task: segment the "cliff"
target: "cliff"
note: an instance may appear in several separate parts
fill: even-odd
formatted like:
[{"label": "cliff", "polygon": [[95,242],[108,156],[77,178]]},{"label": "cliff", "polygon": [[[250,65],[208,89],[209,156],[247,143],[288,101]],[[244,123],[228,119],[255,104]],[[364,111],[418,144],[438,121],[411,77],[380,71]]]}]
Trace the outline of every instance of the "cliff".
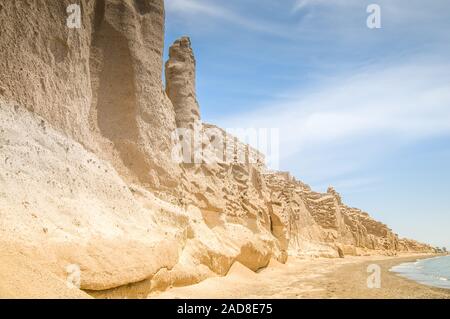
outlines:
[{"label": "cliff", "polygon": [[[82,28],[68,28],[66,8],[74,1],[9,1],[0,5],[0,22],[3,28],[0,44],[0,226],[0,256],[7,256],[6,249],[18,252],[29,262],[59,280],[66,280],[69,266],[76,265],[81,270],[81,288],[92,293],[140,282],[147,293],[176,285],[188,285],[216,275],[225,275],[236,260],[253,271],[267,266],[272,257],[284,263],[289,255],[338,257],[366,254],[395,254],[399,252],[432,252],[432,247],[407,240],[401,240],[386,226],[370,218],[368,214],[345,205],[337,192],[331,189],[325,194],[313,192],[308,186],[283,173],[266,171],[263,154],[216,126],[200,122],[200,113],[195,90],[195,60],[190,40],[185,37],[175,42],[165,67],[166,85],[162,85],[164,33],[164,4],[162,0],[112,0],[80,1]],[[194,133],[181,137],[177,128],[191,128]],[[8,266],[23,269],[26,264],[20,260]],[[179,145],[183,144],[192,151],[185,154]],[[0,284],[7,279],[0,273]]]}]

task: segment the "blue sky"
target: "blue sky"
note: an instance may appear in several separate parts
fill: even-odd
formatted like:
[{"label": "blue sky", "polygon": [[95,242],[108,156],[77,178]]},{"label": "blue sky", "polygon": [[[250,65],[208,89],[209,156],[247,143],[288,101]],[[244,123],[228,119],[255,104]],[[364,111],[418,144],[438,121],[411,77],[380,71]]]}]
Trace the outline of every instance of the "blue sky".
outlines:
[{"label": "blue sky", "polygon": [[[280,169],[290,171],[297,177],[319,191],[325,191],[329,185],[334,185],[349,205],[361,208],[386,223],[402,236],[409,237],[437,245],[450,247],[450,1],[443,0],[268,0],[166,0],[166,47],[182,35],[190,35],[197,60],[197,92],[204,121],[218,124],[225,128],[246,127],[280,128]],[[367,5],[377,3],[381,9],[381,29],[367,29]]]}]

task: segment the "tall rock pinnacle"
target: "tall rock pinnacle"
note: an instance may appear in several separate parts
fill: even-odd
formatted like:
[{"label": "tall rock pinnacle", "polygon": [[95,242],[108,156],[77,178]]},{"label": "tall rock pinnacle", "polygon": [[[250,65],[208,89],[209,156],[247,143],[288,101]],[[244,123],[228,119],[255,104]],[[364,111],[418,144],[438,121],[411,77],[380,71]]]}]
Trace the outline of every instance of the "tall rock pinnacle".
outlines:
[{"label": "tall rock pinnacle", "polygon": [[196,63],[190,41],[189,37],[182,37],[176,41],[170,48],[169,55],[169,59],[166,64],[165,72],[166,78],[166,92],[174,107],[176,118],[177,127],[192,128],[195,121],[200,120],[200,115],[199,106],[196,98],[195,79],[195,73]]}]

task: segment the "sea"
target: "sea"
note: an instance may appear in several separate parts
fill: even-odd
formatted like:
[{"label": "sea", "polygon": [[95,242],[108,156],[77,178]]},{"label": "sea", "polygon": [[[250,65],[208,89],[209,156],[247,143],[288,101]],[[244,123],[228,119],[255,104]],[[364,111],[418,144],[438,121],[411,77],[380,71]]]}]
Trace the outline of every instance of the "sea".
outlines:
[{"label": "sea", "polygon": [[415,262],[404,263],[393,267],[389,270],[398,274],[403,277],[410,279],[422,284],[446,289],[450,289],[450,255],[442,256],[426,259],[418,260]]}]

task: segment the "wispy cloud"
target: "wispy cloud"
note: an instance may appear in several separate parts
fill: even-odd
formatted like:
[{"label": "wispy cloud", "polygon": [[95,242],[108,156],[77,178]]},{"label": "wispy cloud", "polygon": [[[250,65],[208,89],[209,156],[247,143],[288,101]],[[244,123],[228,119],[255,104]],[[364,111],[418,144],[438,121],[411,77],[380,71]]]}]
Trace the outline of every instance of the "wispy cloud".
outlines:
[{"label": "wispy cloud", "polygon": [[297,12],[308,7],[315,6],[326,6],[330,7],[343,6],[347,6],[347,7],[356,5],[361,4],[361,0],[332,0],[334,1],[326,0],[296,0],[292,8],[292,12]]},{"label": "wispy cloud", "polygon": [[[280,129],[281,169],[290,171],[304,181],[321,190],[332,184],[342,193],[346,202],[374,213],[405,235],[428,241],[432,238],[441,243],[448,242],[449,153],[437,151],[449,149],[450,139],[450,65],[449,0],[434,0],[424,4],[424,0],[206,0],[166,0],[168,33],[171,38],[178,37],[180,32],[189,33],[195,40],[196,52],[200,55],[198,73],[198,93],[204,119],[224,127],[274,127]],[[382,29],[372,30],[367,28],[367,5],[375,2],[381,6]],[[440,230],[433,221],[439,220]],[[418,229],[424,229],[420,238]],[[434,212],[434,219],[428,216]]]},{"label": "wispy cloud", "polygon": [[[380,178],[376,177],[363,178],[359,177],[353,177],[349,178],[345,176],[344,178],[335,180],[332,186],[339,190],[340,192],[344,192],[347,194],[359,192],[366,192],[372,189],[381,182]],[[323,190],[327,189],[330,185],[326,181],[323,183],[317,183],[312,185],[313,189]]]},{"label": "wispy cloud", "polygon": [[286,37],[289,34],[278,25],[264,21],[260,21],[250,16],[244,16],[233,10],[227,8],[212,1],[190,0],[171,0],[166,3],[166,8],[169,13],[186,17],[198,16],[204,19],[210,18],[217,19],[248,29],[248,30]]}]

